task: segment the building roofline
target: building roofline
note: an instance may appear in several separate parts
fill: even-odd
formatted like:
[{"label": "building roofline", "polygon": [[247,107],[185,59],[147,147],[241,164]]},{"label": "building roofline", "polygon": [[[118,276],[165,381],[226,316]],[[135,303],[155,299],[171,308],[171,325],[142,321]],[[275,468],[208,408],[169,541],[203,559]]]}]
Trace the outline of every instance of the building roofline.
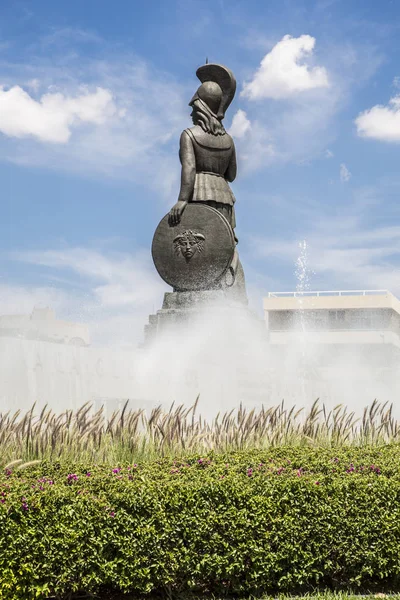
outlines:
[{"label": "building roofline", "polygon": [[392,293],[387,290],[342,290],[338,291],[270,292],[263,300],[264,311],[301,310],[332,310],[355,309],[391,309],[400,314],[400,302]]},{"label": "building roofline", "polygon": [[268,292],[268,297],[288,297],[311,296],[318,296],[316,297],[325,296],[350,296],[357,295],[355,296],[376,295],[394,295],[387,290],[356,290],[322,291],[314,291],[307,290],[303,291],[277,292]]}]

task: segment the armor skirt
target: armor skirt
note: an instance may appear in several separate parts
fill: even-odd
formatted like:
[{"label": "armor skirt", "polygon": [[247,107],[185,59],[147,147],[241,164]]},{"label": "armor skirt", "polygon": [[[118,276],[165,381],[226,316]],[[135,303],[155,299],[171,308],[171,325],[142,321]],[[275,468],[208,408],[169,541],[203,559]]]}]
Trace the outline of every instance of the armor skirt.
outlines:
[{"label": "armor skirt", "polygon": [[192,200],[193,201],[207,202],[212,201],[229,206],[233,206],[235,199],[233,192],[232,192],[228,183],[222,175],[205,172],[198,172],[196,175]]}]

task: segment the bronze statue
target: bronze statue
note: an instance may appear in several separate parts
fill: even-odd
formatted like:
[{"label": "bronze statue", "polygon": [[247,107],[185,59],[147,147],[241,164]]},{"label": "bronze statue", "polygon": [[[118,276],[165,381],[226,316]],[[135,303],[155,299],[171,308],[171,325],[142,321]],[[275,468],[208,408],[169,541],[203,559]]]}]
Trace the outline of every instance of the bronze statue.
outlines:
[{"label": "bronze statue", "polygon": [[[170,211],[168,221],[170,227],[177,227],[188,203],[200,203],[208,205],[222,214],[230,225],[233,232],[236,225],[234,208],[235,198],[229,184],[235,179],[237,170],[235,145],[232,137],[226,132],[222,122],[226,111],[235,96],[236,82],[231,70],[221,65],[215,64],[205,64],[195,72],[202,83],[188,105],[192,107],[193,127],[184,130],[181,135],[179,155],[182,167],[180,193],[177,201]],[[221,285],[223,289],[232,288],[229,293],[242,303],[247,303],[243,270],[235,248],[231,264]],[[238,240],[234,235],[236,245]]]}]

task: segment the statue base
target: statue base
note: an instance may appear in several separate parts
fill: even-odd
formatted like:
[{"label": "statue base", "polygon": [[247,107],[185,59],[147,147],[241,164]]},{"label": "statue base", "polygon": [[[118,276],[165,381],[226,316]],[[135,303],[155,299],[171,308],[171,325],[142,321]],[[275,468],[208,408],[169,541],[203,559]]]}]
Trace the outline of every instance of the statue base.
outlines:
[{"label": "statue base", "polygon": [[229,318],[237,320],[246,319],[259,323],[261,333],[266,339],[267,334],[264,321],[258,319],[242,301],[233,299],[223,289],[213,290],[166,292],[164,296],[162,308],[156,313],[149,316],[149,322],[145,327],[144,347],[148,346],[160,336],[170,333],[177,335],[177,329],[181,332],[190,333],[190,325],[201,318],[205,319],[222,320],[229,314]]},{"label": "statue base", "polygon": [[152,398],[161,399],[167,404],[174,401],[190,405],[200,396],[200,413],[209,417],[219,411],[229,411],[243,402],[248,407],[260,407],[269,401],[267,392],[269,369],[267,329],[264,320],[256,315],[244,303],[235,301],[222,290],[175,292],[165,293],[162,308],[149,317],[149,323],[145,329],[144,351],[148,353],[151,375],[146,381],[148,386],[155,386]]}]

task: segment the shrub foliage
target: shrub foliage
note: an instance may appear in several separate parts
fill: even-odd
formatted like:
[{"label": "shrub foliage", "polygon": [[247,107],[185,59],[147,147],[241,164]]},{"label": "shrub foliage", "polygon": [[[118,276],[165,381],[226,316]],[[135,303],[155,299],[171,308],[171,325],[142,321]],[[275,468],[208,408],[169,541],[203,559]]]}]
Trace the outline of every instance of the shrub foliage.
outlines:
[{"label": "shrub foliage", "polygon": [[400,588],[400,445],[392,444],[384,446],[349,447],[341,449],[292,447],[222,453],[190,454],[174,460],[167,458],[137,464],[93,465],[59,462],[24,464],[19,461],[6,467],[0,476],[0,597],[5,600],[62,597],[71,592],[98,592],[103,590],[169,596],[192,593],[225,596],[306,591],[315,588]]}]

